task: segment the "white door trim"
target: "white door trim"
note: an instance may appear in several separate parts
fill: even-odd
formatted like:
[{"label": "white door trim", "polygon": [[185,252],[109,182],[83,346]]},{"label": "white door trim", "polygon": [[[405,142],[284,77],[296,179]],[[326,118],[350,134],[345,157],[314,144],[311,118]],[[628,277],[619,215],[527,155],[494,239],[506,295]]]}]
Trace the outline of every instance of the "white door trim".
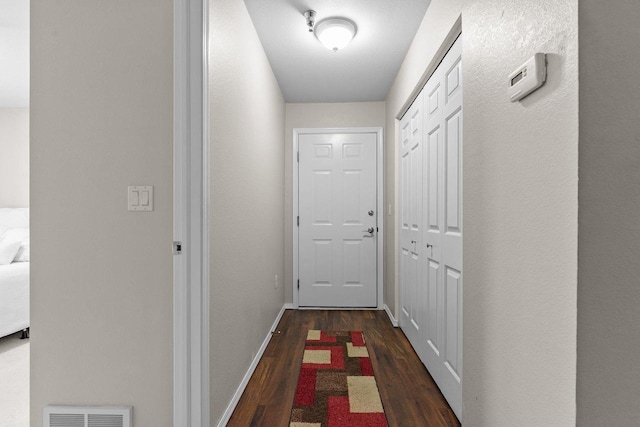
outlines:
[{"label": "white door trim", "polygon": [[383,238],[384,234],[384,208],[383,201],[384,179],[384,160],[383,127],[350,127],[346,128],[293,128],[292,171],[292,181],[293,193],[292,197],[293,213],[292,217],[293,271],[292,277],[293,299],[293,307],[299,309],[297,281],[298,277],[298,228],[297,223],[299,198],[298,193],[299,176],[298,165],[298,136],[304,134],[360,133],[375,133],[377,137],[377,163],[376,167],[377,185],[377,210],[378,214],[377,253],[377,309],[384,310],[383,291],[383,266],[384,244]]},{"label": "white door trim", "polygon": [[173,266],[174,271],[173,358],[173,427],[209,427],[209,326],[208,199],[209,142],[208,123],[208,50],[207,46],[208,28],[208,0],[174,0],[174,138],[173,239],[182,243],[182,254],[174,255]]},{"label": "white door trim", "polygon": [[420,93],[446,55],[460,35],[462,34],[462,15],[459,15],[457,19],[442,42],[440,46],[412,91],[405,102],[396,115],[396,120],[401,120]]}]

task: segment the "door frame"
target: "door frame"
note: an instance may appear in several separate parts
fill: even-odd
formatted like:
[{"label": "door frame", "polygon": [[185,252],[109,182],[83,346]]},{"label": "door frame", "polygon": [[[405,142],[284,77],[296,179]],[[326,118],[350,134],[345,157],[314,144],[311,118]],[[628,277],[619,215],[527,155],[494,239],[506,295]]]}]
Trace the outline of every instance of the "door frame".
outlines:
[{"label": "door frame", "polygon": [[174,0],[174,47],[173,120],[174,130],[173,157],[173,241],[181,243],[182,253],[173,255],[173,427],[210,427],[209,269],[209,163],[208,52],[208,0]]},{"label": "door frame", "polygon": [[345,127],[343,128],[294,128],[292,142],[293,143],[291,160],[292,164],[292,237],[293,256],[292,269],[293,308],[299,309],[299,294],[297,286],[297,281],[299,277],[298,264],[298,249],[299,228],[297,224],[297,218],[299,214],[299,195],[298,191],[299,181],[298,156],[298,139],[300,135],[308,134],[361,133],[375,133],[377,140],[377,157],[376,164],[377,200],[376,207],[378,214],[377,221],[378,225],[376,254],[377,272],[377,309],[384,310],[383,291],[384,265],[383,261],[384,251],[384,157],[383,127]]}]

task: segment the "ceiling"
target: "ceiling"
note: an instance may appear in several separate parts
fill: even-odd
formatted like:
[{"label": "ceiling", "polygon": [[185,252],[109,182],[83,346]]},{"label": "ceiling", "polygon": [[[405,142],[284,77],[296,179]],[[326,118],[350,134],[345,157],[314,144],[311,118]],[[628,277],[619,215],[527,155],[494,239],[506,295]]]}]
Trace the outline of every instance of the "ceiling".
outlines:
[{"label": "ceiling", "polygon": [[29,0],[0,0],[0,108],[29,108]]},{"label": "ceiling", "polygon": [[[284,96],[287,102],[331,102],[384,101],[413,38],[423,18],[430,0],[244,0]],[[0,108],[25,108],[29,106],[29,0],[0,0]],[[348,18],[355,22],[358,28],[356,36],[346,48],[337,52],[333,52],[323,47],[313,34],[308,32],[303,14],[309,8],[317,11],[317,22],[330,16],[340,16]]]},{"label": "ceiling", "polygon": [[[381,101],[385,99],[410,45],[424,16],[430,0],[244,0],[286,102],[336,102]],[[311,8],[317,12],[316,22],[329,17],[340,16],[352,20],[358,26],[356,35],[348,46],[336,53],[327,49],[307,29],[303,13]]]}]

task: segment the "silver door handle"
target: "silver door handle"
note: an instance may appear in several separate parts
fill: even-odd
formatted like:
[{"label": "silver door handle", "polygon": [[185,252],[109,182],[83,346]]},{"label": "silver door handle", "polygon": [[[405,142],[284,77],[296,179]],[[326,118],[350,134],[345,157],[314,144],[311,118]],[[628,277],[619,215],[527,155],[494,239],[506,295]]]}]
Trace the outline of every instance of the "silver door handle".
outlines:
[{"label": "silver door handle", "polygon": [[366,230],[363,230],[363,232],[367,232],[371,234],[373,234],[375,230],[374,227],[370,227]]}]

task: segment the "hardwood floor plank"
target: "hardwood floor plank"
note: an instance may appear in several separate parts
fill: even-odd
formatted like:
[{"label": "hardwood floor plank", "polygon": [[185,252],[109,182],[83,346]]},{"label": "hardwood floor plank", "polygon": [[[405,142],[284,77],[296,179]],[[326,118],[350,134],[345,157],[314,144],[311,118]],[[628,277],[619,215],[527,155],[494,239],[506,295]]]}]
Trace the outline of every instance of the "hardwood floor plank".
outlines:
[{"label": "hardwood floor plank", "polygon": [[360,330],[364,332],[381,398],[390,426],[459,427],[459,423],[435,383],[400,329],[393,327],[384,311],[308,310],[286,310],[278,326],[279,334],[274,334],[227,426],[251,426],[288,427],[307,331],[312,328],[337,331]]}]

